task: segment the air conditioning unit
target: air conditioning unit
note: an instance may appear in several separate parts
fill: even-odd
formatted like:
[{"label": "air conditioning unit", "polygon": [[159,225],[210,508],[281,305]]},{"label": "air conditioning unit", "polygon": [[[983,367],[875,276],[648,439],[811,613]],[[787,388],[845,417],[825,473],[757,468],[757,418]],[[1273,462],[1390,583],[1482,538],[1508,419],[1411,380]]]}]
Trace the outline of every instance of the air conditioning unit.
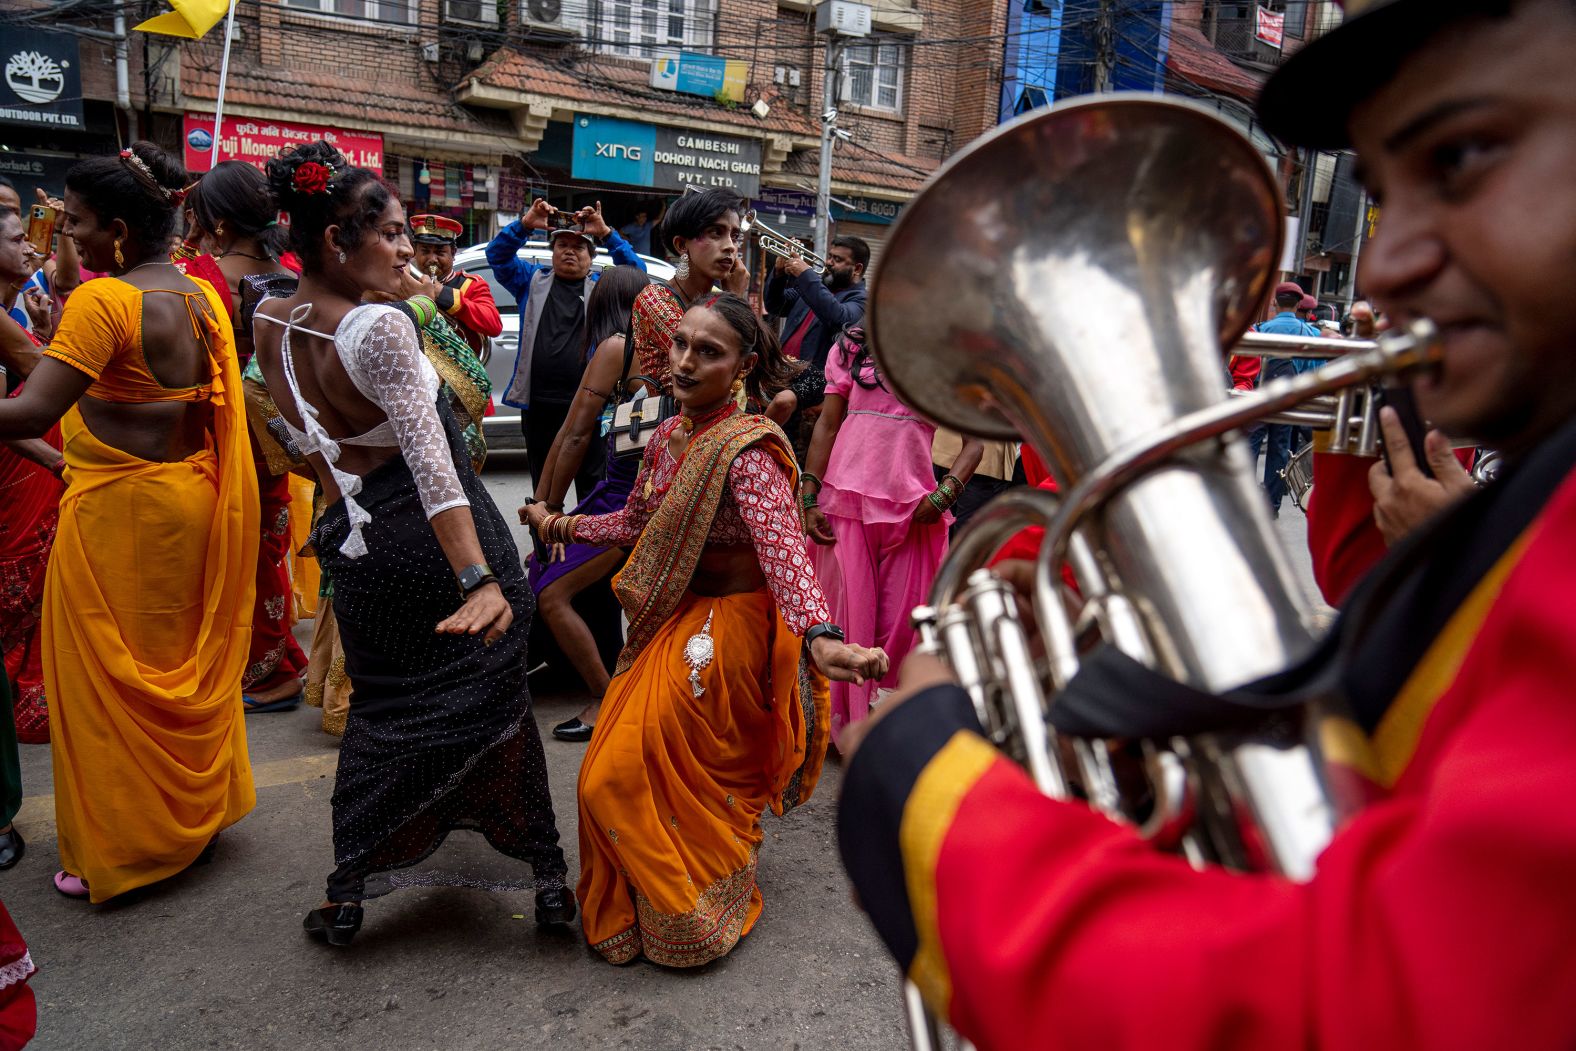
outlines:
[{"label": "air conditioning unit", "polygon": [[498,9],[495,0],[445,0],[444,9],[445,21],[461,23],[485,25],[496,25],[498,21]]},{"label": "air conditioning unit", "polygon": [[540,33],[567,36],[578,36],[583,35],[586,0],[521,0],[522,24],[529,30]]}]

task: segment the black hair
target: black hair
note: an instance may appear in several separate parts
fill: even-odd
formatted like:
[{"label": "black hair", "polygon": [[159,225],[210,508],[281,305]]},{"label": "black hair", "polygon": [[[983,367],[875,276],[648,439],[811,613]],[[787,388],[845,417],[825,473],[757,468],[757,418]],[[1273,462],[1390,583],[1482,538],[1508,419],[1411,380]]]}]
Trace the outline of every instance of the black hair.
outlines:
[{"label": "black hair", "polygon": [[746,300],[732,293],[725,292],[702,302],[696,306],[718,313],[735,332],[740,342],[741,357],[754,353],[758,362],[745,379],[746,390],[750,397],[764,404],[788,386],[789,382],[804,366],[785,357],[777,337],[763,322]]},{"label": "black hair", "polygon": [[853,262],[867,270],[871,254],[869,244],[862,238],[851,235],[842,235],[832,239],[831,244],[849,250]]},{"label": "black hair", "polygon": [[186,202],[201,229],[214,234],[222,221],[244,236],[259,238],[268,256],[277,259],[285,247],[286,232],[275,223],[277,213],[267,179],[255,166],[243,161],[233,160],[220,163],[202,177],[188,193]]},{"label": "black hair", "polygon": [[855,324],[845,329],[840,335],[837,345],[842,363],[848,370],[853,381],[863,389],[870,390],[879,388],[885,390],[879,370],[872,356],[870,347],[862,325]]},{"label": "black hair", "polygon": [[0,187],[16,190],[14,182],[7,176],[0,174]]},{"label": "black hair", "polygon": [[1288,292],[1279,294],[1275,297],[1275,302],[1278,307],[1285,308],[1294,309],[1299,305],[1305,294],[1301,292],[1293,293]]},{"label": "black hair", "polygon": [[129,236],[142,248],[149,251],[163,248],[173,232],[180,202],[179,193],[186,183],[187,172],[175,157],[151,142],[137,140],[128,151],[145,166],[151,178],[130,160],[117,155],[96,157],[80,162],[68,171],[64,187],[80,198],[102,227],[119,218],[126,226]]},{"label": "black hair", "polygon": [[725,189],[713,188],[683,195],[668,210],[661,224],[661,244],[666,251],[677,251],[673,243],[675,237],[695,238],[730,211],[743,216],[747,208],[743,199],[738,194]]},{"label": "black hair", "polygon": [[625,334],[629,329],[634,299],[652,280],[646,272],[636,267],[619,265],[609,268],[601,272],[587,301],[581,343],[590,355],[605,340],[613,336]]},{"label": "black hair", "polygon": [[[267,163],[266,176],[277,207],[290,215],[288,246],[299,258],[306,274],[321,270],[324,232],[330,225],[340,227],[339,243],[346,252],[360,246],[394,198],[380,173],[350,165],[334,146],[320,140],[283,150]],[[325,188],[309,192],[296,187],[297,171],[311,162],[332,172]]]}]

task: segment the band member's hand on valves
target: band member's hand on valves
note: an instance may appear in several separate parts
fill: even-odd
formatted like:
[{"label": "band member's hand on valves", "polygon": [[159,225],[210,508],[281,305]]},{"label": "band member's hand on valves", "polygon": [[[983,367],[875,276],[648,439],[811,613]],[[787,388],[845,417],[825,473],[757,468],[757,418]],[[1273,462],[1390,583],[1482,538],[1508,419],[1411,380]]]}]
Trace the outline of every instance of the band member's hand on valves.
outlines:
[{"label": "band member's hand on valves", "polygon": [[795,279],[812,268],[801,256],[795,254],[786,260],[785,268],[790,277]]},{"label": "band member's hand on valves", "polygon": [[879,647],[872,648],[841,642],[826,636],[816,638],[810,647],[811,657],[819,670],[833,681],[848,682],[861,685],[868,679],[879,679],[887,674],[890,664],[887,654]]},{"label": "band member's hand on valves", "polygon": [[1425,456],[1434,475],[1431,479],[1419,469],[1404,428],[1394,408],[1381,409],[1380,420],[1390,468],[1382,459],[1369,470],[1369,484],[1374,500],[1374,519],[1387,544],[1393,545],[1402,537],[1473,490],[1476,483],[1454,456],[1450,441],[1438,430],[1429,431],[1425,439]]}]

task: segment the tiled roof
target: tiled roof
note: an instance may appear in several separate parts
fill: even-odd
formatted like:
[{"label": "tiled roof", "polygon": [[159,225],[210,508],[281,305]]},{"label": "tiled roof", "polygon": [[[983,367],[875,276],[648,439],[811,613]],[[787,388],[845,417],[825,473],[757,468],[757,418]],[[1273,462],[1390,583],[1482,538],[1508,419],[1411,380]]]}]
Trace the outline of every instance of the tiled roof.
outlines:
[{"label": "tiled roof", "polygon": [[[502,113],[467,110],[435,91],[424,91],[418,86],[383,80],[361,91],[348,91],[344,77],[305,71],[248,67],[232,61],[225,103],[295,112],[304,123],[332,123],[343,120],[347,128],[429,131],[503,137],[496,148],[506,152],[517,137],[511,122]],[[181,82],[184,94],[191,100],[217,100],[217,71],[192,61],[192,49],[183,49]]]},{"label": "tiled roof", "polygon": [[759,135],[765,132],[790,135],[800,139],[819,137],[819,126],[781,101],[772,105],[768,118],[758,119],[745,107],[729,108],[711,100],[649,88],[648,71],[622,61],[576,51],[573,61],[504,47],[463,78],[460,87],[473,82],[493,88],[516,91],[574,102],[617,104],[635,107],[655,117],[691,118],[738,127],[743,133]]},{"label": "tiled roof", "polygon": [[[918,191],[926,179],[939,165],[936,161],[915,158],[895,153],[877,153],[866,148],[843,144],[833,153],[833,184],[849,184],[908,195]],[[819,171],[819,149],[807,149],[792,153],[783,166],[784,173],[803,176],[813,183]]]},{"label": "tiled roof", "polygon": [[1172,72],[1192,84],[1251,102],[1257,97],[1264,78],[1235,64],[1215,47],[1198,27],[1179,22],[1172,25],[1167,65]]}]

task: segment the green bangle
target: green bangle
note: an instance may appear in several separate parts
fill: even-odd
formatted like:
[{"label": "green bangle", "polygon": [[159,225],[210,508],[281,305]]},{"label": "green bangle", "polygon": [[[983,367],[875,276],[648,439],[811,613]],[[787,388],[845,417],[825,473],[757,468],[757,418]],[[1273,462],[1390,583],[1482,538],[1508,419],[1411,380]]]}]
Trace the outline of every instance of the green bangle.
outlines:
[{"label": "green bangle", "polygon": [[801,494],[799,499],[801,508],[806,510],[818,507],[818,494]]},{"label": "green bangle", "polygon": [[806,472],[801,472],[800,477],[801,486],[805,481],[813,482],[818,493],[824,486],[822,480],[816,475]]},{"label": "green bangle", "polygon": [[943,501],[943,500],[935,491],[926,494],[926,498],[936,510],[943,512],[947,510],[949,505]]}]

